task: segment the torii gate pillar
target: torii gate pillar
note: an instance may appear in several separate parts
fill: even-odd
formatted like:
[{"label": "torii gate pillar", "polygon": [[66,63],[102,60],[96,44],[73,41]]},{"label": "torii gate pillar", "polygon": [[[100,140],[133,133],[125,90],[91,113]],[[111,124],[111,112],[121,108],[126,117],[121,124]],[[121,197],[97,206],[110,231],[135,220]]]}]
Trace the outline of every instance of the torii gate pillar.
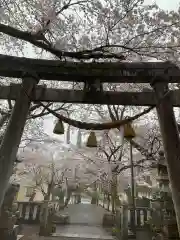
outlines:
[{"label": "torii gate pillar", "polygon": [[179,234],[180,236],[180,140],[174,113],[170,94],[168,93],[169,89],[167,83],[160,83],[156,82],[152,87],[153,87],[157,97],[157,100],[160,101],[157,106],[157,111],[160,127],[163,143],[167,164],[168,172],[170,183],[170,189],[171,187],[173,201],[176,214],[177,223]]},{"label": "torii gate pillar", "polygon": [[26,121],[28,114],[31,102],[30,97],[36,84],[38,83],[39,79],[34,75],[29,74],[29,75],[26,74],[23,78],[20,92],[13,109],[5,134],[1,143],[0,150],[0,210],[2,205],[2,204],[7,186],[10,177],[12,173],[14,163],[23,132]]}]

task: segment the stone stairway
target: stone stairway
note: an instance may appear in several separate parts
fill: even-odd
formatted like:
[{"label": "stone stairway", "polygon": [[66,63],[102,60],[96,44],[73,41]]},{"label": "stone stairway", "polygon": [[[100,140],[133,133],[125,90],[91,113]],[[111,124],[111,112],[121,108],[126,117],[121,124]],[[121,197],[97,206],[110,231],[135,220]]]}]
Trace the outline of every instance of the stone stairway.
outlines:
[{"label": "stone stairway", "polygon": [[70,223],[66,225],[56,225],[56,231],[52,236],[46,237],[40,236],[38,235],[39,231],[39,226],[32,225],[32,226],[28,225],[28,226],[24,225],[23,228],[22,234],[24,234],[24,238],[21,239],[26,240],[111,240],[115,239],[102,227],[102,224],[103,216],[106,211],[101,207],[96,205],[86,204],[69,204],[67,208],[62,211],[61,214],[69,215],[70,219]]},{"label": "stone stairway", "polygon": [[58,239],[69,240],[109,240],[113,240],[113,237],[109,234],[100,226],[93,226],[83,225],[79,225],[73,224],[75,225],[63,226],[59,226],[57,229],[56,234],[55,232],[52,236],[54,240]]},{"label": "stone stairway", "polygon": [[106,212],[103,208],[96,205],[86,204],[75,204],[77,205],[71,204],[73,205],[68,205],[68,207],[62,212],[70,216],[70,223],[69,225],[61,226],[57,226],[56,233],[54,233],[52,237],[56,240],[56,239],[71,240],[111,240],[114,238],[102,227],[103,217],[104,213]]},{"label": "stone stairway", "polygon": [[87,235],[80,235],[76,234],[72,235],[68,234],[70,235],[59,235],[58,237],[58,234],[55,238],[55,236],[50,239],[52,240],[56,240],[54,239],[61,240],[111,240],[114,238],[108,238],[105,236],[101,236],[95,235],[97,236]]}]

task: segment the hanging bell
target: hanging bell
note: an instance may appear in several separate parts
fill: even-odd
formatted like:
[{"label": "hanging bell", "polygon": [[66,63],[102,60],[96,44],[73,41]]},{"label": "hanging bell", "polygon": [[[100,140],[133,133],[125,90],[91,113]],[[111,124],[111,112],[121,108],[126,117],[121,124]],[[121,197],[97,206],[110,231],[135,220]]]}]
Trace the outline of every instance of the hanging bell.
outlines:
[{"label": "hanging bell", "polygon": [[97,147],[97,141],[96,137],[95,132],[91,131],[89,137],[88,137],[86,146],[91,148],[96,147]]},{"label": "hanging bell", "polygon": [[53,130],[54,135],[55,134],[59,134],[58,135],[64,134],[64,126],[62,121],[60,120],[58,120]]},{"label": "hanging bell", "polygon": [[124,137],[130,139],[134,138],[136,135],[134,130],[131,124],[132,123],[128,123],[124,125]]}]

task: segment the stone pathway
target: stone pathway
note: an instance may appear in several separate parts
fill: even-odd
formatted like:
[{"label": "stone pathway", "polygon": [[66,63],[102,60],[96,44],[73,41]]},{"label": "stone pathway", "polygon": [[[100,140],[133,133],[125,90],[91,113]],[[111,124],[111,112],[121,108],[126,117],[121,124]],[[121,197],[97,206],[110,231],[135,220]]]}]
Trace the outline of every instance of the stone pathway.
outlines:
[{"label": "stone pathway", "polygon": [[88,204],[69,204],[68,207],[61,213],[65,213],[69,214],[70,218],[70,223],[69,225],[61,226],[57,226],[56,231],[56,233],[51,237],[40,237],[36,234],[31,235],[23,240],[113,240],[113,238],[104,228],[103,230],[102,224],[103,214],[107,211],[102,208],[102,207],[94,205]]},{"label": "stone pathway", "polygon": [[70,217],[70,222],[71,224],[82,225],[88,225],[101,226],[104,213],[107,211],[101,207],[96,205],[86,204],[69,204],[68,207],[61,213],[67,213]]},{"label": "stone pathway", "polygon": [[[70,204],[62,213],[68,213],[70,217],[70,224],[63,226],[57,226],[56,233],[51,237],[38,237],[39,226],[37,225],[29,226],[31,225],[24,225],[24,236],[23,240],[111,240],[115,239],[102,227],[102,221],[103,215],[106,211],[102,207],[94,205],[88,204],[79,204],[73,205]],[[137,235],[136,240],[151,240],[151,236],[146,232],[142,231],[137,231]]]},{"label": "stone pathway", "polygon": [[108,232],[103,229],[102,224],[103,215],[106,211],[101,207],[95,205],[87,204],[77,204],[75,205],[71,204],[73,205],[68,205],[68,209],[67,207],[63,212],[69,214],[70,218],[70,225],[64,226],[58,226],[56,232],[53,236],[56,237],[61,237],[58,239],[74,239],[72,240],[80,239],[84,239],[88,240],[93,239],[112,240],[113,238]]},{"label": "stone pathway", "polygon": [[104,230],[103,228],[94,226],[70,225],[69,226],[63,227],[58,227],[56,233],[52,235],[54,236],[52,237],[56,237],[59,239],[65,239],[70,240],[68,239],[77,240],[83,239],[88,240],[94,239],[92,240],[113,240],[113,237]]}]

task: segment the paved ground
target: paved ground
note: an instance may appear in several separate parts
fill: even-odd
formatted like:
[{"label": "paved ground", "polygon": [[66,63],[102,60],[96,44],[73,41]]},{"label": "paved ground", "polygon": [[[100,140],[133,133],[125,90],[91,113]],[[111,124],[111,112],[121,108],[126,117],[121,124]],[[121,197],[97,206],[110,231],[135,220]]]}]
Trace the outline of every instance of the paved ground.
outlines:
[{"label": "paved ground", "polygon": [[151,234],[147,232],[142,230],[138,230],[136,234],[136,240],[152,240],[152,234]]}]

